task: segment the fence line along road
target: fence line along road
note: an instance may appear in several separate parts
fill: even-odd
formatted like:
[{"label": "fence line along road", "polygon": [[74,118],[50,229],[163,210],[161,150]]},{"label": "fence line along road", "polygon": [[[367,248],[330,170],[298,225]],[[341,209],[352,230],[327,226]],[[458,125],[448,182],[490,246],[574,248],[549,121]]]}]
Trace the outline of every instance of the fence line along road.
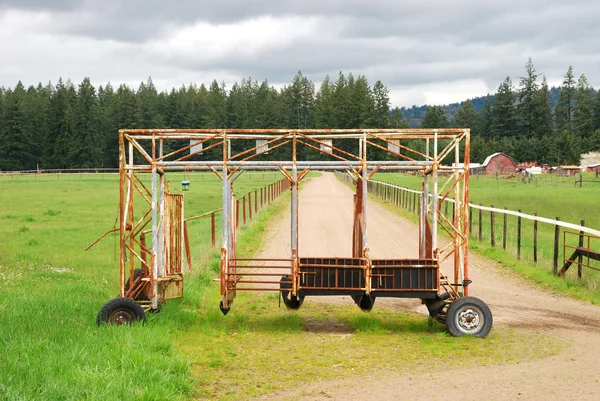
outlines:
[{"label": "fence line along road", "polygon": [[[505,214],[523,218],[528,220],[541,222],[574,230],[597,236],[600,236],[600,231],[584,226],[538,216],[526,214],[521,212],[478,205],[469,202],[469,206],[473,208],[479,210]],[[376,185],[380,185],[420,195],[422,191],[420,191],[398,186],[390,183],[372,180],[368,182]],[[445,201],[454,203],[453,199],[446,198]],[[443,197],[438,196],[438,200]],[[434,195],[430,194],[428,195],[431,197]]]}]

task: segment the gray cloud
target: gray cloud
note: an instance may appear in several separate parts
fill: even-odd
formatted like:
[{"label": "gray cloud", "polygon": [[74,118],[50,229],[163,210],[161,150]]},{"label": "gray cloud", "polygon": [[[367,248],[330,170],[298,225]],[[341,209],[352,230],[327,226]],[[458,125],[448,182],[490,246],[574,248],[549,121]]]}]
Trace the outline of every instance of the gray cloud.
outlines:
[{"label": "gray cloud", "polygon": [[594,1],[514,0],[484,2],[471,0],[455,2],[436,0],[425,3],[377,0],[368,1],[348,0],[288,2],[268,0],[242,1],[191,1],[168,2],[157,0],[111,1],[62,1],[0,0],[0,52],[8,62],[0,66],[0,85],[13,86],[18,79],[34,84],[40,81],[56,80],[58,76],[72,77],[75,82],[88,75],[96,82],[140,82],[150,76],[164,88],[213,79],[231,81],[250,76],[279,85],[288,84],[299,69],[317,83],[327,74],[335,79],[339,71],[366,74],[372,83],[379,79],[392,90],[392,99],[408,106],[412,102],[458,100],[495,91],[502,80],[509,74],[516,86],[530,55],[538,71],[547,76],[551,84],[559,84],[568,66],[572,64],[577,75],[584,72],[593,86],[600,87],[600,28],[597,22],[600,10]]}]

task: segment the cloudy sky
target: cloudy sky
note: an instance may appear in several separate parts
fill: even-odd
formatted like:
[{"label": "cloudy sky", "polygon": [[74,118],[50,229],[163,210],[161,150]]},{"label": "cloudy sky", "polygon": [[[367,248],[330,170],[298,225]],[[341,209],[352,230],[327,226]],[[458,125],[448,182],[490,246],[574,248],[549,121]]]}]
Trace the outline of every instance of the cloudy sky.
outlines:
[{"label": "cloudy sky", "polygon": [[319,84],[327,74],[335,79],[340,72],[366,75],[371,84],[380,79],[389,89],[393,105],[442,104],[494,92],[508,74],[516,84],[523,73],[527,58],[531,56],[538,72],[546,76],[551,85],[559,85],[569,65],[573,65],[576,75],[584,73],[595,88],[600,88],[600,4],[595,0],[489,0],[432,0],[428,1],[382,0],[309,0],[296,1],[266,0],[163,1],[159,0],[0,0],[0,86],[11,87],[19,80],[28,85],[70,77],[76,83],[88,75],[95,85],[126,83],[135,87],[150,76],[160,90],[195,82],[225,81],[228,86],[244,77],[268,81],[278,88],[289,83],[298,70]]}]

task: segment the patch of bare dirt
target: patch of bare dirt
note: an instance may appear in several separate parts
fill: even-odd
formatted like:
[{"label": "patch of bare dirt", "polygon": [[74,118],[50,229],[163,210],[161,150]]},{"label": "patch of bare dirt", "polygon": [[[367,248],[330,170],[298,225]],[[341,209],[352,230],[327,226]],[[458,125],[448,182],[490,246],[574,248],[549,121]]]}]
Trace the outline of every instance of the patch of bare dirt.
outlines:
[{"label": "patch of bare dirt", "polygon": [[[365,400],[396,399],[447,399],[458,398],[466,400],[494,399],[574,399],[593,400],[600,399],[600,376],[595,372],[600,364],[600,308],[568,297],[549,293],[538,288],[490,260],[470,254],[470,277],[473,281],[469,294],[483,299],[492,309],[495,327],[506,327],[542,333],[570,343],[569,351],[557,356],[525,363],[471,368],[444,367],[425,374],[408,374],[387,377],[384,381],[379,377],[321,382],[309,385],[286,394],[286,398],[301,399],[361,399]],[[325,173],[320,177],[311,179],[300,192],[299,215],[299,255],[303,257],[336,256],[346,257],[351,255],[353,192],[330,173]],[[383,258],[414,257],[418,254],[417,229],[415,224],[390,212],[375,202],[368,202],[368,243],[372,257]],[[259,257],[290,257],[290,217],[288,212],[285,217],[273,225]],[[416,311],[425,315],[427,311],[418,299],[378,299],[374,308],[388,308],[400,311]],[[306,298],[305,302],[353,302],[349,297]],[[307,322],[308,331],[318,332],[330,323],[335,330],[335,321]],[[449,266],[445,265],[441,268],[447,271]]]}]

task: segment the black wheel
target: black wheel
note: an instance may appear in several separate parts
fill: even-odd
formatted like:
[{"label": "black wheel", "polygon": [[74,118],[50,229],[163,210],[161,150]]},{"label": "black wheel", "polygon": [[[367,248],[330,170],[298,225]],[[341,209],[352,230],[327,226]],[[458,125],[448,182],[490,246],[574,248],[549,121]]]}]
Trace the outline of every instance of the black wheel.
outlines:
[{"label": "black wheel", "polygon": [[446,326],[449,332],[455,336],[460,336],[471,335],[477,337],[484,337],[488,334],[492,327],[493,319],[491,311],[485,303],[476,297],[467,296],[455,300],[448,308],[446,315]]},{"label": "black wheel", "polygon": [[435,321],[441,324],[445,325],[446,318],[447,302],[446,302],[451,296],[446,292],[438,295],[433,299],[427,299],[423,301],[428,309],[430,317]]},{"label": "black wheel", "polygon": [[142,307],[135,301],[133,299],[121,297],[117,297],[107,302],[100,310],[97,317],[97,324],[100,325],[103,323],[118,325],[126,324],[130,325],[137,321],[141,321],[145,320],[145,313]]},{"label": "black wheel", "polygon": [[376,297],[375,297],[371,295],[363,294],[365,295],[353,295],[351,296],[354,301],[359,307],[363,312],[370,312],[372,309],[374,305]]},{"label": "black wheel", "polygon": [[[135,297],[133,298],[136,300],[145,301],[149,300],[148,295],[147,297],[143,290]],[[140,269],[135,269],[134,272],[133,278],[133,282],[135,282],[138,278],[142,276],[144,270]],[[124,288],[126,293],[129,290],[130,286],[130,282],[129,278],[126,278],[125,284]]]},{"label": "black wheel", "polygon": [[302,305],[304,300],[304,296],[291,296],[290,291],[292,287],[291,278],[287,276],[282,276],[280,283],[281,295],[284,303],[287,308],[291,310],[298,310]]},{"label": "black wheel", "polygon": [[224,316],[227,315],[230,310],[230,307],[224,308],[223,303],[223,301],[220,301],[219,306],[220,309]]}]

